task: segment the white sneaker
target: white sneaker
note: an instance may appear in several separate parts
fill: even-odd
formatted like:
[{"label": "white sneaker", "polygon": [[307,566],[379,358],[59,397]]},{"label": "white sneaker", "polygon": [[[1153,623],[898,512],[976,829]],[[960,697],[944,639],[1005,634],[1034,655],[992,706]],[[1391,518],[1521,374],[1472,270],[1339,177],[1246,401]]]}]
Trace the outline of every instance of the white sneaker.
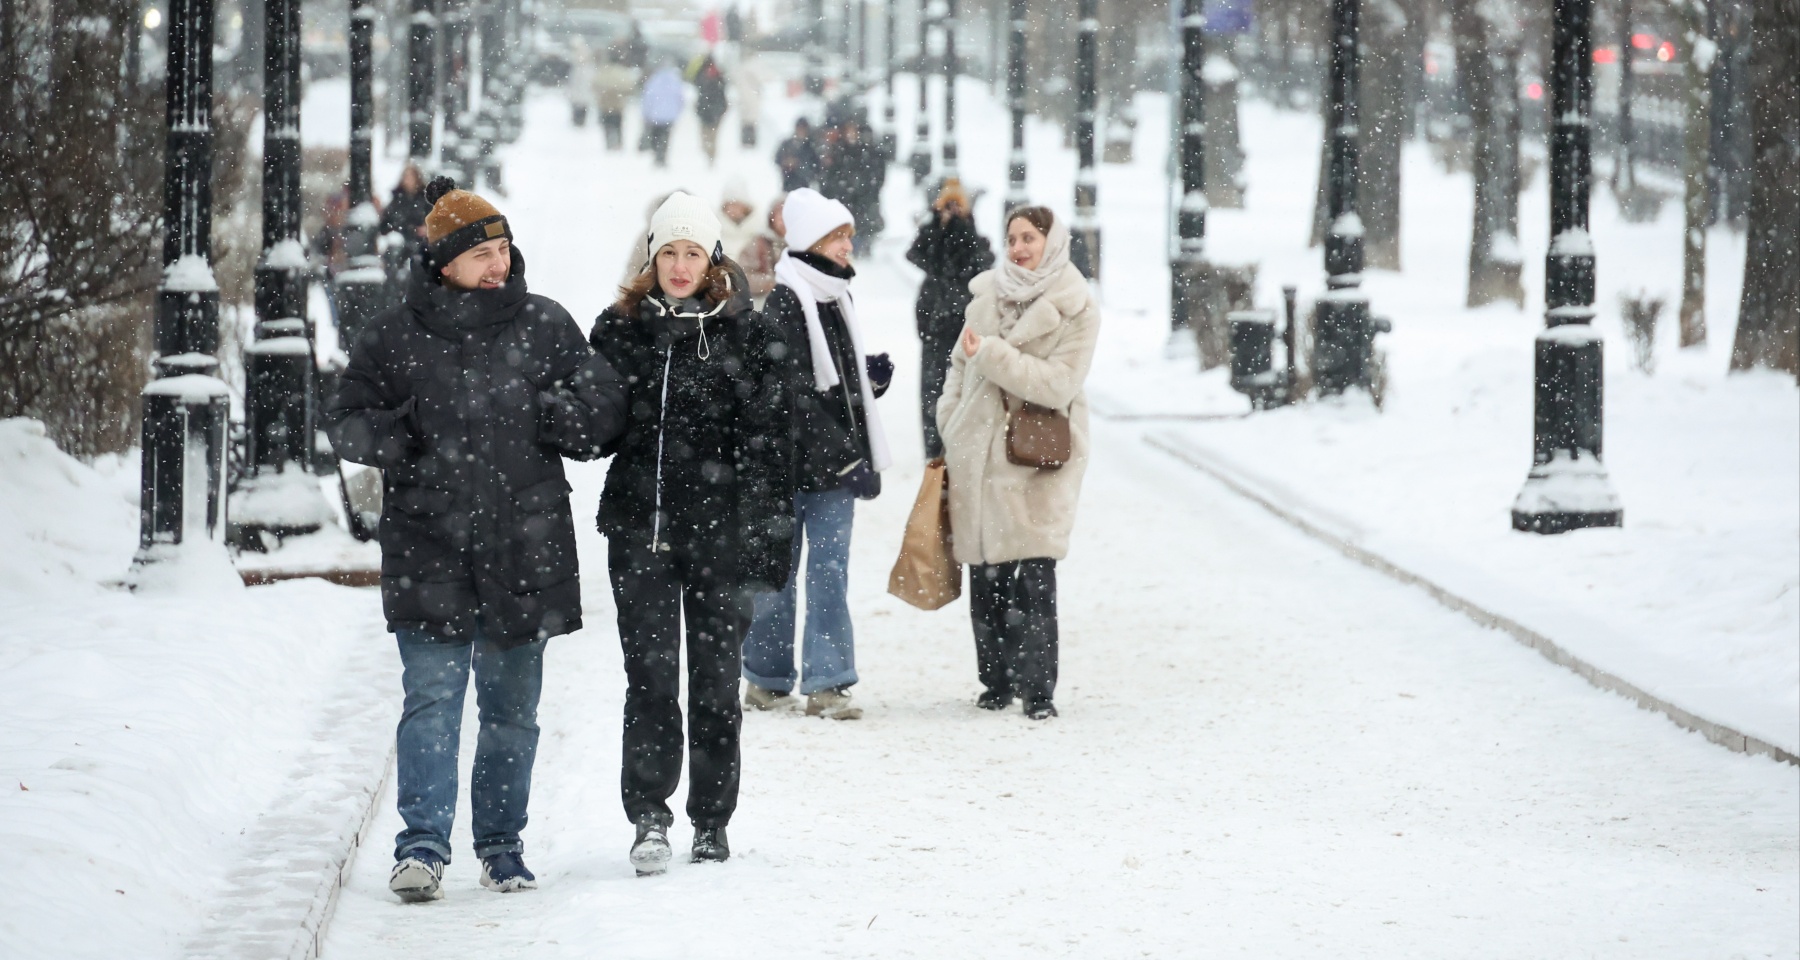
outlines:
[{"label": "white sneaker", "polygon": [[816,716],[836,720],[854,720],[862,717],[862,708],[853,705],[850,694],[840,688],[821,691],[808,695],[805,712],[807,716]]},{"label": "white sneaker", "polygon": [[390,891],[399,897],[402,901],[410,903],[425,902],[442,899],[444,894],[440,883],[445,862],[433,851],[422,848],[412,848],[407,855],[396,863],[390,875]]},{"label": "white sneaker", "polygon": [[746,682],[744,701],[744,707],[761,711],[791,711],[798,705],[797,698],[789,693],[769,690],[752,683]]}]

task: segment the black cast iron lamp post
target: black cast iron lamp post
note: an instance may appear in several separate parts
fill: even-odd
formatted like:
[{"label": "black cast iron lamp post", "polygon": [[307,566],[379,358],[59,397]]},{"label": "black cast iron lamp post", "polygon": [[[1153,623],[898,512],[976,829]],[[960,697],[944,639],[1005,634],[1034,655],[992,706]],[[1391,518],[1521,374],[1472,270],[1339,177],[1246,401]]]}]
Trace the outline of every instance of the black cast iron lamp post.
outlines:
[{"label": "black cast iron lamp post", "polygon": [[135,588],[157,582],[160,574],[208,550],[221,559],[228,509],[224,494],[226,438],[230,408],[229,387],[216,377],[219,342],[218,289],[210,263],[212,133],[211,126],[214,0],[170,0],[168,5],[163,273],[154,321],[155,379],[142,391],[140,542],[129,581]]},{"label": "black cast iron lamp post", "polygon": [[1595,254],[1588,230],[1591,94],[1591,0],[1554,0],[1552,68],[1551,242],[1546,261],[1546,329],[1535,338],[1534,463],[1512,509],[1513,528],[1524,532],[1559,533],[1581,528],[1621,526],[1623,510],[1601,458],[1603,431],[1603,342],[1592,326],[1595,279]]}]

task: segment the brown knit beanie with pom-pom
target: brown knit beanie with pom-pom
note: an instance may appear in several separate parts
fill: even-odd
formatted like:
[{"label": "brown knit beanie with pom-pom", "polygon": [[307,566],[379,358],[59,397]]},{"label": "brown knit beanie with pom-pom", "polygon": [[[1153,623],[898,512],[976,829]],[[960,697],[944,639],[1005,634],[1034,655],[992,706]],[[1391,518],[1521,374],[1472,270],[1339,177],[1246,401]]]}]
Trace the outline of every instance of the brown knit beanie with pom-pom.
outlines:
[{"label": "brown knit beanie with pom-pom", "polygon": [[434,205],[425,220],[427,245],[433,265],[441,268],[463,253],[486,241],[499,238],[513,239],[507,219],[487,200],[469,191],[458,189],[452,178],[440,176],[432,179],[425,189],[426,198]]}]

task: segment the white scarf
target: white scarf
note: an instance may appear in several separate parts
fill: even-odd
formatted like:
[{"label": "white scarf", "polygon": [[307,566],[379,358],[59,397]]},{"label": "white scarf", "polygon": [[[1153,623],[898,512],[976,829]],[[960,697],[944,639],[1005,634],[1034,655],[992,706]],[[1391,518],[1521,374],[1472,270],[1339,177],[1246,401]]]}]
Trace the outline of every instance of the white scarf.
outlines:
[{"label": "white scarf", "polygon": [[1013,310],[999,310],[1002,320],[1000,333],[1005,334],[1018,317],[1047,290],[1070,262],[1070,231],[1061,218],[1056,218],[1052,223],[1046,238],[1043,254],[1036,269],[1028,270],[1003,257],[995,273],[994,286],[998,301],[1013,305]]},{"label": "white scarf", "polygon": [[[817,308],[817,302],[836,302],[850,336],[856,362],[866,356],[852,300],[848,293],[849,279],[830,276],[792,257],[785,250],[774,269],[776,282],[791,289],[799,300],[806,322],[808,339],[813,359],[813,376],[815,388],[822,393],[842,383],[840,374],[831,360],[831,353]],[[872,465],[877,472],[885,470],[891,463],[891,456],[866,370],[859,381]]]}]

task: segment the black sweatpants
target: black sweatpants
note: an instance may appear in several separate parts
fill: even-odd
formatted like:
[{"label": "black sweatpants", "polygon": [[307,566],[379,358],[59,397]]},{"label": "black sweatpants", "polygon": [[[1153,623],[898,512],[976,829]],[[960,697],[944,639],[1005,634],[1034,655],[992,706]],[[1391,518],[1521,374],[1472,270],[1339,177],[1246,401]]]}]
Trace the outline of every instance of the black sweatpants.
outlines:
[{"label": "black sweatpants", "polygon": [[699,578],[679,559],[615,536],[609,544],[609,565],[627,681],[624,709],[621,790],[625,813],[634,822],[647,815],[668,826],[673,818],[667,802],[677,789],[683,764],[683,727],[680,666],[685,612],[688,695],[686,750],[692,759],[687,814],[696,827],[726,826],[735,810],[739,790],[741,709],[738,697],[742,638],[751,618],[748,594],[741,586]]},{"label": "black sweatpants", "polygon": [[1033,558],[1008,563],[970,566],[970,609],[981,681],[990,693],[1017,696],[1027,707],[1052,701],[1058,675],[1058,626],[1056,604],[1055,559]]},{"label": "black sweatpants", "polygon": [[946,336],[921,335],[920,397],[922,429],[927,459],[944,456],[943,444],[936,423],[936,410],[952,363],[951,352],[956,346],[960,330],[956,329]]}]

